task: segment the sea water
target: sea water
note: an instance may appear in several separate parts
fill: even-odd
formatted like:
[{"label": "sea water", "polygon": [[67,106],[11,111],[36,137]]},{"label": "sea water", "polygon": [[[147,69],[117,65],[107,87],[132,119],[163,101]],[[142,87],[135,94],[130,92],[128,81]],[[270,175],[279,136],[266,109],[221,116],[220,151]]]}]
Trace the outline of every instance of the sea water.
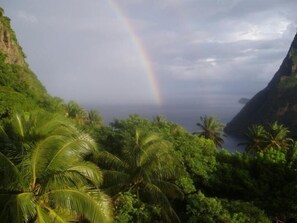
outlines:
[{"label": "sea water", "polygon": [[[197,124],[200,120],[200,117],[213,115],[225,125],[232,120],[232,119],[241,109],[244,106],[238,102],[239,100],[238,95],[218,95],[211,97],[197,97],[193,99],[184,100],[180,100],[165,102],[161,105],[134,104],[132,105],[127,104],[123,105],[119,104],[109,104],[101,105],[95,103],[91,105],[84,105],[88,109],[97,109],[103,117],[106,124],[110,123],[116,119],[124,119],[130,117],[128,115],[137,114],[148,119],[152,119],[159,115],[163,115],[167,121],[171,121],[180,125],[190,132],[196,132],[200,130]],[[236,146],[243,140],[234,136],[224,136],[224,142],[223,147],[228,150],[234,152],[242,152],[244,148]]]}]

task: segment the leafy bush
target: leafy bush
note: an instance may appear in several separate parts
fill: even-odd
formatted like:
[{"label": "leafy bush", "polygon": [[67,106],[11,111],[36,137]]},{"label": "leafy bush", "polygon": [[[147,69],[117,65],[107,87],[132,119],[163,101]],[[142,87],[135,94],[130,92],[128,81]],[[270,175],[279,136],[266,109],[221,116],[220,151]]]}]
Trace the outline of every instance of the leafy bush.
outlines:
[{"label": "leafy bush", "polygon": [[258,208],[251,203],[239,201],[232,201],[224,199],[223,200],[216,198],[211,197],[207,197],[199,191],[199,192],[188,197],[189,201],[187,207],[187,212],[189,216],[188,223],[194,223],[198,222],[203,223],[261,223],[271,223],[270,219],[266,215],[263,211]]}]

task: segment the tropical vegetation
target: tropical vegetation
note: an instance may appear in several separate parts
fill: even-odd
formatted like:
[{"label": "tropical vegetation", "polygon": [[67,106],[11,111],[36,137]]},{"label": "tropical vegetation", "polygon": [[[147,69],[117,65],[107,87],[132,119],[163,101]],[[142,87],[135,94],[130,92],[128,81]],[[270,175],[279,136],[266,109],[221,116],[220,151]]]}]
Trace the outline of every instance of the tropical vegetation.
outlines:
[{"label": "tropical vegetation", "polygon": [[25,222],[42,222],[46,223],[61,222],[110,222],[123,223],[134,222],[149,223],[192,222],[211,223],[248,223],[297,222],[297,142],[292,130],[287,128],[279,122],[250,126],[241,145],[245,146],[246,151],[241,153],[232,153],[223,148],[223,125],[214,116],[203,116],[197,125],[202,129],[198,134],[192,134],[179,125],[169,121],[161,114],[150,121],[137,115],[132,115],[125,119],[115,120],[107,126],[98,111],[92,109],[87,111],[74,101],[65,102],[59,98],[49,96],[34,74],[25,62],[23,53],[9,24],[9,19],[3,16],[3,10],[0,8],[0,34],[5,36],[7,45],[16,47],[12,53],[0,43],[0,223]]},{"label": "tropical vegetation", "polygon": [[287,149],[293,142],[293,141],[289,136],[290,131],[285,127],[277,122],[273,122],[265,126],[259,125],[253,125],[250,127],[245,135],[246,141],[239,144],[245,146],[247,152],[254,152],[272,149]]},{"label": "tropical vegetation", "polygon": [[[169,199],[183,199],[183,193],[179,187],[173,181],[178,178],[175,166],[178,161],[172,155],[173,151],[169,142],[164,140],[157,135],[136,129],[134,134],[129,138],[122,140],[122,144],[118,151],[105,152],[101,152],[97,158],[98,165],[102,166],[104,177],[104,183],[102,187],[109,195],[113,197],[115,203],[119,203],[122,198],[120,195],[128,192],[147,207],[154,208],[158,210],[155,214],[166,222],[179,222],[179,218],[171,206]],[[140,217],[136,215],[134,220],[138,222]],[[144,223],[144,220],[139,221]]]},{"label": "tropical vegetation", "polygon": [[95,151],[96,147],[92,139],[87,135],[82,133],[70,123],[58,117],[53,117],[48,114],[39,112],[32,114],[16,114],[8,124],[7,128],[3,129],[2,134],[3,146],[4,150],[0,153],[0,171],[2,178],[0,186],[0,203],[1,209],[0,218],[1,222],[67,222],[87,219],[91,222],[112,222],[112,213],[111,204],[108,196],[101,192],[99,187],[102,182],[102,172],[96,165],[83,159]]},{"label": "tropical vegetation", "polygon": [[197,134],[200,136],[213,140],[215,144],[219,147],[222,147],[222,145],[224,141],[222,137],[223,135],[224,125],[218,120],[213,116],[207,116],[205,115],[204,117],[200,117],[200,121],[202,122],[197,123],[197,127],[198,125],[202,130],[196,133]]}]

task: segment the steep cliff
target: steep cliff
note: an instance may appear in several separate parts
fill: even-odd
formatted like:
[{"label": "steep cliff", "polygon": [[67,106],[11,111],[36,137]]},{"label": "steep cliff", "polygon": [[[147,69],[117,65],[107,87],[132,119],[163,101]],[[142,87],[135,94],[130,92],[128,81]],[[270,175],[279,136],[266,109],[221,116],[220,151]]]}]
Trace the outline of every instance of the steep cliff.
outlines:
[{"label": "steep cliff", "polygon": [[291,128],[296,127],[297,123],[297,33],[288,52],[279,69],[269,83],[266,88],[265,88],[254,96],[232,120],[231,122],[227,124],[225,131],[234,134],[243,134],[251,124],[264,124],[269,122],[278,121]]},{"label": "steep cliff", "polygon": [[46,90],[37,78],[35,74],[31,71],[28,65],[25,61],[25,56],[18,42],[15,34],[10,25],[10,19],[4,16],[4,10],[0,7],[0,119],[8,116],[15,111],[22,110],[29,110],[34,108],[47,106],[51,107],[54,100],[47,94]]},{"label": "steep cliff", "polygon": [[10,20],[9,18],[4,16],[4,11],[1,7],[0,10],[0,49],[1,53],[5,54],[6,56],[5,62],[11,64],[17,64],[23,66],[25,65],[24,55],[21,48],[18,43],[14,31],[11,29],[10,24]]}]

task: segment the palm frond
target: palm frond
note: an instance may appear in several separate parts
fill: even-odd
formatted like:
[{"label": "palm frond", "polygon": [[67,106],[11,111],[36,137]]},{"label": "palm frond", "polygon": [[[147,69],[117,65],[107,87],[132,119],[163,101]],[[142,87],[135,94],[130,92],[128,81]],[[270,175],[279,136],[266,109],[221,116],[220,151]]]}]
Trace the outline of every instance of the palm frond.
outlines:
[{"label": "palm frond", "polygon": [[45,167],[45,171],[50,170],[55,170],[64,169],[73,166],[73,164],[75,164],[79,161],[81,161],[83,157],[93,152],[94,148],[90,147],[88,142],[78,138],[72,138],[64,137],[63,140],[56,141],[56,145],[54,140],[52,143],[53,147],[49,148],[53,150],[52,156],[48,158],[51,161],[49,161],[46,168]]},{"label": "palm frond", "polygon": [[167,223],[179,223],[181,222],[178,216],[172,207],[167,207],[169,208],[165,208],[161,209],[161,214],[162,222]]},{"label": "palm frond", "polygon": [[47,179],[47,181],[44,185],[44,191],[48,191],[56,189],[74,188],[72,187],[78,188],[84,185],[91,184],[95,187],[99,187],[103,180],[103,175],[100,169],[95,164],[84,161],[80,161],[82,162],[77,162],[77,164],[65,169],[58,170],[48,171],[47,175],[44,175],[44,179]]},{"label": "palm frond", "polygon": [[107,168],[116,169],[123,169],[127,168],[127,164],[124,162],[118,157],[112,154],[107,151],[97,151],[95,154],[96,163],[100,166],[109,167]]},{"label": "palm frond", "polygon": [[[152,170],[153,170],[154,164],[156,164],[156,166],[159,162],[159,159],[158,158],[160,157],[158,153],[154,153],[148,154],[149,153],[144,153],[140,158],[139,163],[138,165],[142,167],[145,170],[149,172]],[[151,150],[150,152],[152,152]]]},{"label": "palm frond", "polygon": [[58,171],[44,178],[48,181],[43,183],[43,188],[40,188],[45,192],[47,192],[52,190],[63,189],[74,188],[78,188],[89,183],[87,179],[79,173],[76,171],[64,171],[58,172]]},{"label": "palm frond", "polygon": [[[178,223],[181,221],[172,207],[167,197],[164,192],[160,187],[155,184],[151,183],[147,183],[141,192],[140,195],[141,195],[141,199],[149,203],[154,204],[154,205],[159,204],[161,209],[161,217],[163,221],[161,222],[166,222],[171,223],[173,222]],[[180,192],[178,193],[183,193],[179,190]],[[179,195],[183,196],[182,194]]]},{"label": "palm frond", "polygon": [[157,186],[155,184],[147,182],[141,190],[141,195],[143,198],[143,199],[147,200],[147,202],[154,204],[160,204],[162,208],[163,207],[170,207],[171,205],[168,199],[161,189]]},{"label": "palm frond", "polygon": [[[42,216],[44,220],[45,219],[49,218],[49,223],[65,223],[72,222],[76,219],[75,218],[70,216],[66,216],[66,215],[61,213],[58,211],[51,208],[47,206],[42,207],[38,206],[37,209],[38,210],[37,212],[43,213],[47,214]],[[64,211],[66,210],[61,210]],[[45,212],[46,209],[46,213]]]},{"label": "palm frond", "polygon": [[167,222],[169,223],[174,222],[179,223],[180,219],[172,208],[170,203],[166,196],[159,187],[153,184],[149,183],[144,186],[143,190],[141,190],[141,198],[142,200],[146,200],[146,202],[153,204],[159,204],[161,209],[161,215],[163,222]]},{"label": "palm frond", "polygon": [[18,208],[17,203],[17,194],[12,194],[10,191],[9,193],[1,192],[0,195],[0,222],[10,222],[21,223],[23,222],[21,210]]},{"label": "palm frond", "polygon": [[151,182],[160,188],[162,192],[166,194],[168,197],[173,198],[183,199],[184,197],[184,195],[182,191],[178,186],[173,183],[167,181],[161,180],[153,180],[153,182]]},{"label": "palm frond", "polygon": [[44,195],[49,195],[56,207],[64,208],[68,210],[73,211],[83,216],[91,222],[97,223],[98,222],[112,222],[112,215],[111,210],[110,201],[107,196],[102,193],[98,190],[94,191],[90,191],[87,193],[80,191],[72,189],[63,189],[59,190],[54,190]]},{"label": "palm frond", "polygon": [[9,137],[5,130],[4,130],[3,126],[0,126],[0,132],[1,140],[5,141],[9,141]]},{"label": "palm frond", "polygon": [[103,184],[103,188],[108,187],[112,185],[118,185],[116,184],[123,183],[128,184],[130,179],[130,175],[126,173],[121,171],[111,170],[102,170],[104,178]]},{"label": "palm frond", "polygon": [[146,146],[150,145],[150,144],[160,140],[160,137],[156,134],[150,133],[152,134],[148,134],[144,135],[146,134],[141,135],[142,139],[141,137],[141,141],[140,145],[143,149]]},{"label": "palm frond", "polygon": [[24,116],[19,115],[21,114],[16,114],[11,121],[12,125],[14,128],[16,134],[19,138],[23,139],[25,136],[25,131],[24,126],[25,128],[24,124],[25,124]]},{"label": "palm frond", "polygon": [[150,174],[156,179],[164,179],[162,180],[169,179],[175,179],[178,177],[176,169],[176,165],[178,162],[172,154],[165,152],[163,152],[159,154],[158,158],[158,162],[154,162],[155,165],[151,165],[151,170]]},{"label": "palm frond", "polygon": [[119,182],[118,184],[106,186],[107,187],[103,187],[103,192],[107,194],[112,197],[116,195],[118,193],[124,191],[131,191],[127,189],[129,189],[129,185],[126,184],[126,182]]},{"label": "palm frond", "polygon": [[21,183],[20,178],[20,174],[18,169],[11,160],[6,157],[5,155],[0,152],[0,171],[1,175],[0,188],[3,189],[9,190],[10,189],[16,189],[16,187],[19,187],[19,183]]},{"label": "palm frond", "polygon": [[34,222],[39,223],[45,223],[60,222],[58,221],[53,221],[48,214],[48,212],[43,208],[39,205],[37,205],[36,208],[36,221]]},{"label": "palm frond", "polygon": [[19,216],[23,216],[20,218],[26,221],[24,222],[27,222],[32,219],[33,219],[36,214],[36,211],[35,206],[36,208],[34,194],[30,192],[26,192],[28,193],[21,193],[17,195],[16,194],[17,211]]},{"label": "palm frond", "polygon": [[153,144],[152,144],[141,150],[142,152],[141,156],[139,158],[139,165],[141,166],[145,164],[146,163],[150,163],[152,162],[152,158],[155,158],[156,161],[161,159],[164,154],[169,154],[170,143],[164,140],[160,141],[158,141]]},{"label": "palm frond", "polygon": [[30,160],[31,165],[32,169],[32,178],[31,187],[33,188],[36,182],[37,177],[42,173],[44,169],[43,167],[47,162],[48,159],[47,152],[42,145],[44,143],[38,143],[32,152],[32,156]]},{"label": "palm frond", "polygon": [[81,162],[80,165],[73,166],[67,169],[67,171],[76,171],[91,182],[92,182],[94,186],[99,187],[103,180],[103,176],[101,171],[99,168],[99,167],[92,163],[88,162]]},{"label": "palm frond", "polygon": [[51,135],[61,135],[70,137],[74,135],[77,135],[79,132],[75,126],[70,122],[63,117],[59,115],[52,115],[46,114],[46,117],[43,117],[39,118],[38,125],[39,123],[38,133],[46,136]]}]

